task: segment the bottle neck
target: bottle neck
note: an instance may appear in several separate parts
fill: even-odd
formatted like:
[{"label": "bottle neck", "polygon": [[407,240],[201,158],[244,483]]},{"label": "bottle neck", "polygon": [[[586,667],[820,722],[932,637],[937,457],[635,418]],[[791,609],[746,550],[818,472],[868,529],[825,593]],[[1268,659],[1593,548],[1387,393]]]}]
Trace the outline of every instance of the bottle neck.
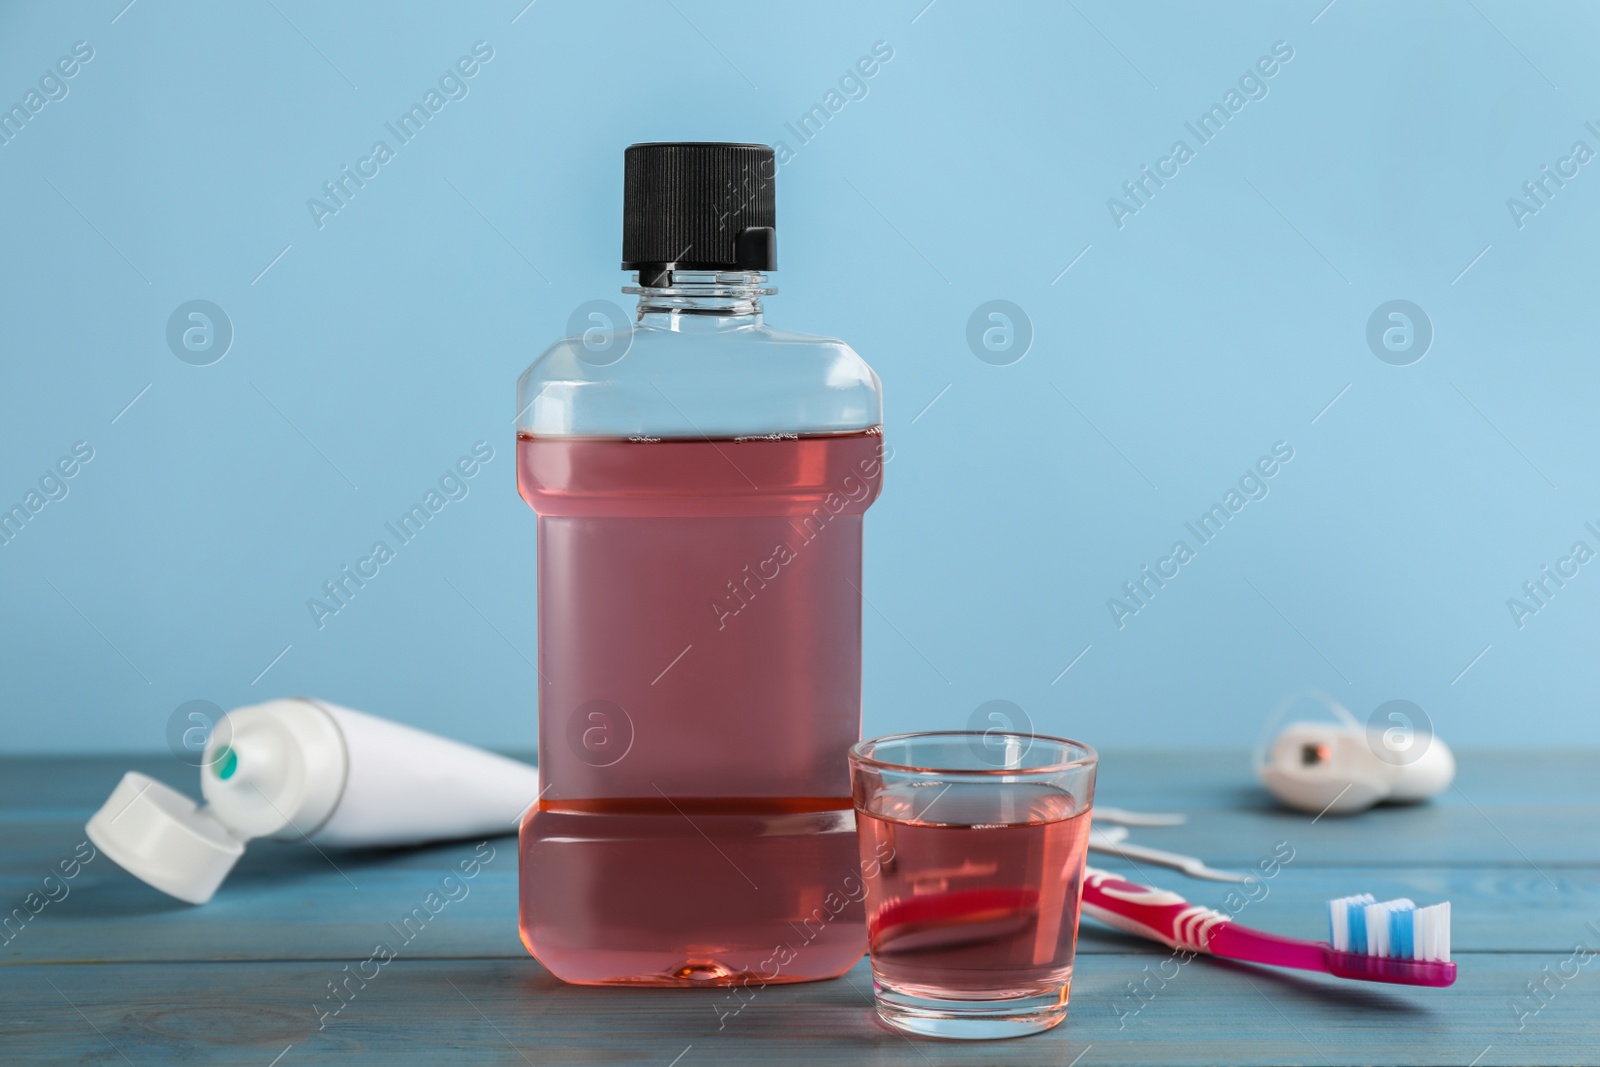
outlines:
[{"label": "bottle neck", "polygon": [[661,272],[637,272],[641,283],[647,279],[653,284],[637,284],[624,287],[623,292],[638,295],[637,323],[641,326],[679,331],[736,328],[760,325],[762,318],[761,296],[776,294],[776,288],[765,287],[766,275],[752,271],[682,270]]}]

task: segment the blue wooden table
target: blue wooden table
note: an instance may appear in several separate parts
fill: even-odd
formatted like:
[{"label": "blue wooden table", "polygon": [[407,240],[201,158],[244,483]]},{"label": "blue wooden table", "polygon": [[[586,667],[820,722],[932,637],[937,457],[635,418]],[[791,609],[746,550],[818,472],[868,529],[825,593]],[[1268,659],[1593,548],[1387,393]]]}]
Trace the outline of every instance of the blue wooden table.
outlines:
[{"label": "blue wooden table", "polygon": [[[1139,842],[1198,853],[1215,865],[1249,869],[1287,846],[1294,858],[1240,906],[1228,886],[1096,860],[1283,934],[1323,937],[1325,899],[1360,891],[1453,902],[1458,984],[1447,990],[1416,990],[1198,960],[1177,967],[1166,950],[1084,923],[1068,1021],[1050,1034],[1007,1042],[964,1044],[908,1039],[875,1023],[865,961],[838,981],[761,989],[734,1015],[725,990],[612,990],[563,986],[527,955],[517,938],[514,837],[401,852],[316,851],[308,846],[257,841],[210,905],[190,908],[142,885],[84,845],[83,823],[129,767],[197,793],[197,772],[169,758],[0,759],[0,905],[10,910],[0,945],[0,1063],[226,1064],[291,1067],[310,1062],[727,1065],[1166,1064],[1600,1064],[1600,953],[1600,872],[1600,752],[1464,753],[1457,785],[1433,804],[1316,821],[1275,808],[1252,784],[1242,752],[1107,753],[1102,763],[1100,802],[1138,809],[1188,811],[1189,826],[1135,831]],[[480,872],[381,966],[364,962],[462,858],[485,859]],[[349,968],[369,975],[346,1000],[332,995]]]}]

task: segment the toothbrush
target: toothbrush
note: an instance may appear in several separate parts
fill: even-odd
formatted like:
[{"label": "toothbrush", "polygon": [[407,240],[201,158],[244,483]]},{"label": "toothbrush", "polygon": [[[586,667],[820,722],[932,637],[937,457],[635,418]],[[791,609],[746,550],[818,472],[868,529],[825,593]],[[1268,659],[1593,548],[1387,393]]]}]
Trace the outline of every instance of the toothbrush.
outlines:
[{"label": "toothbrush", "polygon": [[1295,940],[1237,925],[1224,913],[1191,904],[1175,892],[1133,884],[1105,871],[1085,867],[1082,903],[1084,913],[1114,928],[1166,944],[1172,948],[1237,960],[1328,973],[1341,978],[1436,987],[1450,986],[1456,979],[1456,965],[1450,961],[1449,902],[1422,908],[1405,899],[1379,903],[1368,893],[1329,902],[1331,942]]}]

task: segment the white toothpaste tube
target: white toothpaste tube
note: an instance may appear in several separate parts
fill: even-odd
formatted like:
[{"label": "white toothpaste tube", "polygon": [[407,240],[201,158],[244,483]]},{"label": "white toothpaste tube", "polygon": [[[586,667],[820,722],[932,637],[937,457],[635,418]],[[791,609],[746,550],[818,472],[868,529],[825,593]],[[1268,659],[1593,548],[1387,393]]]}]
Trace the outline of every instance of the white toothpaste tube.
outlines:
[{"label": "white toothpaste tube", "polygon": [[201,767],[202,807],[184,794],[141,773],[129,771],[86,828],[92,843],[126,870],[158,889],[194,905],[208,901],[242,854],[247,840],[266,836],[339,846],[394,846],[515,832],[521,815],[539,797],[538,771],[529,765],[429,733],[323,701],[292,697],[235,709],[218,722],[208,742]]}]

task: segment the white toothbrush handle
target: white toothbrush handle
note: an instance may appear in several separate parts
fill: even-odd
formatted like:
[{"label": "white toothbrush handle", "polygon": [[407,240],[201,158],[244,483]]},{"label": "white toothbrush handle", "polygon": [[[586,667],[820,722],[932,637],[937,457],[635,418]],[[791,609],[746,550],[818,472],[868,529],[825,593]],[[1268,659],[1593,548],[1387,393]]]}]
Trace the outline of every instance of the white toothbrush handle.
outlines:
[{"label": "white toothbrush handle", "polygon": [[1140,860],[1178,870],[1196,878],[1225,882],[1244,883],[1250,879],[1247,875],[1212,868],[1196,857],[1124,842],[1096,841],[1091,838],[1089,849],[1118,855],[1131,860]]}]

